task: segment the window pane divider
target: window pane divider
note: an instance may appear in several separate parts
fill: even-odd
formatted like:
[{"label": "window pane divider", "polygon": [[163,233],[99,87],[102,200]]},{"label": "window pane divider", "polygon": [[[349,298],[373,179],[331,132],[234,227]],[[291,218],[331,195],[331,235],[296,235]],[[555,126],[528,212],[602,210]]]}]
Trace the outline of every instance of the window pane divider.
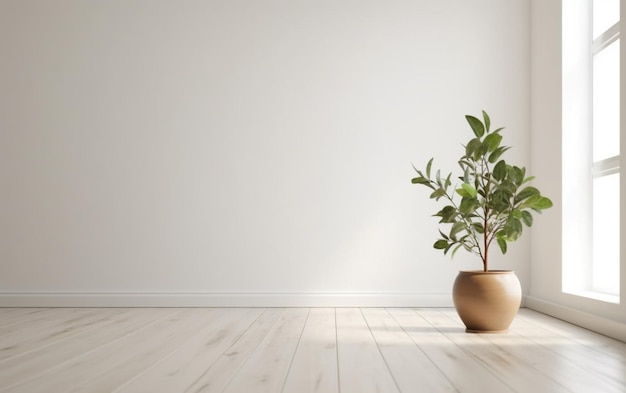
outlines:
[{"label": "window pane divider", "polygon": [[612,26],[593,41],[592,50],[593,56],[600,52],[614,42],[619,39],[620,35],[620,22],[618,21]]},{"label": "window pane divider", "polygon": [[593,163],[591,171],[593,178],[597,178],[621,172],[620,171],[620,155],[601,160]]}]

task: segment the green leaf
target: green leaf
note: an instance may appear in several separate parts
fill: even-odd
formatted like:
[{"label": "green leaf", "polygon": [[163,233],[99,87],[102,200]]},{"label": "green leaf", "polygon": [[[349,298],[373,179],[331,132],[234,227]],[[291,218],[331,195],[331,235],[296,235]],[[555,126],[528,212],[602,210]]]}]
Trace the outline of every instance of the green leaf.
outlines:
[{"label": "green leaf", "polygon": [[493,176],[496,180],[501,181],[506,177],[507,169],[506,171],[507,166],[505,161],[501,159],[494,167],[492,172]]},{"label": "green leaf", "polygon": [[535,177],[533,176],[528,176],[530,177],[526,177],[522,182],[522,184],[524,184],[531,181],[535,179]]},{"label": "green leaf", "polygon": [[488,132],[489,134],[490,126],[490,119],[487,113],[483,110],[482,112],[485,126],[487,134]]},{"label": "green leaf", "polygon": [[412,184],[429,184],[429,181],[423,177],[420,176],[412,179]]},{"label": "green leaf", "polygon": [[462,198],[461,202],[459,206],[459,210],[461,214],[466,215],[470,213],[475,211],[479,204],[478,200],[474,198]]},{"label": "green leaf", "polygon": [[493,133],[497,133],[505,129],[505,127],[501,127],[497,129],[492,132]]},{"label": "green leaf", "polygon": [[413,178],[412,180],[412,184],[420,184],[425,186],[433,190],[435,190],[435,187],[426,179],[422,177],[417,177],[419,178]]},{"label": "green leaf", "polygon": [[521,168],[516,166],[512,166],[506,169],[508,169],[508,176],[514,184],[519,185],[520,185],[524,178],[524,176],[525,168]]},{"label": "green leaf", "polygon": [[538,211],[552,207],[553,205],[552,201],[549,198],[545,197],[540,197],[538,200],[533,202],[529,207],[533,209],[534,210]]},{"label": "green leaf", "polygon": [[440,223],[451,223],[455,222],[455,219],[457,214],[457,210],[452,206],[445,206],[443,209],[438,212],[435,216],[441,217]]},{"label": "green leaf", "polygon": [[530,208],[540,213],[541,210],[549,208],[553,206],[552,201],[547,198],[537,194],[530,197],[519,206],[520,209],[525,209]]},{"label": "green leaf", "polygon": [[500,213],[506,213],[511,206],[510,201],[510,193],[506,190],[500,188],[493,192],[492,199],[491,208],[493,212]]},{"label": "green leaf", "polygon": [[474,151],[473,157],[472,157],[474,161],[481,161],[487,152],[487,147],[485,144],[481,143],[479,147],[476,149]]},{"label": "green leaf", "polygon": [[483,144],[486,147],[488,152],[492,152],[499,147],[502,137],[500,134],[496,133],[491,133],[493,134],[490,134],[484,139]]},{"label": "green leaf", "polygon": [[475,165],[471,162],[468,160],[462,158],[459,162],[459,165],[465,170],[471,169],[473,170],[475,169]]},{"label": "green leaf", "polygon": [[448,247],[448,243],[446,240],[440,239],[441,240],[437,240],[433,245],[434,248],[437,249],[444,249]]},{"label": "green leaf", "polygon": [[531,227],[533,222],[533,218],[531,213],[527,211],[522,211],[521,221],[528,227]]},{"label": "green leaf", "polygon": [[472,159],[475,155],[478,150],[479,152],[482,146],[482,145],[481,141],[477,138],[473,138],[475,139],[470,140],[468,144],[466,146],[466,157]]},{"label": "green leaf", "polygon": [[501,237],[497,237],[497,239],[496,239],[502,253],[502,254],[506,254],[507,250],[507,243],[505,239]]},{"label": "green leaf", "polygon": [[510,217],[505,225],[504,230],[506,234],[507,239],[511,241],[517,240],[521,236],[523,229],[522,224],[520,220],[512,217]]},{"label": "green leaf", "polygon": [[474,222],[473,224],[472,222],[472,227],[474,228],[477,233],[482,234],[484,233],[484,227],[482,223],[478,222]]},{"label": "green leaf", "polygon": [[451,257],[452,258],[454,258],[454,256],[459,249],[460,248],[464,245],[463,244],[459,244],[452,250]]},{"label": "green leaf", "polygon": [[462,183],[461,185],[463,190],[472,198],[476,198],[477,196],[477,191],[474,187],[467,183]]},{"label": "green leaf", "polygon": [[431,158],[428,162],[426,168],[426,177],[428,177],[430,179],[431,168],[432,164],[434,158]]},{"label": "green leaf", "polygon": [[[459,188],[455,190],[457,194],[461,196],[461,197],[468,198],[472,198],[471,194],[469,194],[466,190],[462,188]],[[463,184],[465,184],[464,182]]]},{"label": "green leaf", "polygon": [[484,134],[485,130],[485,128],[483,124],[479,119],[475,117],[470,115],[466,115],[466,119],[473,131],[477,138],[481,138]]},{"label": "green leaf", "polygon": [[440,229],[439,232],[443,239],[448,240],[449,240],[448,236],[444,234]]},{"label": "green leaf", "polygon": [[442,188],[437,188],[432,194],[431,192],[430,198],[438,200],[440,198],[445,195],[445,190]]},{"label": "green leaf", "polygon": [[466,167],[464,173],[463,179],[464,183],[469,183],[470,181],[470,172],[469,168]]},{"label": "green leaf", "polygon": [[516,204],[522,201],[535,195],[539,195],[541,193],[540,192],[537,188],[529,186],[521,190],[516,196],[514,200],[515,205]]},{"label": "green leaf", "polygon": [[461,221],[458,221],[453,224],[451,229],[450,231],[449,238],[456,241],[457,239],[456,235],[460,232],[466,229],[465,223]]},{"label": "green leaf", "polygon": [[491,153],[488,159],[489,163],[495,163],[501,157],[503,153],[510,149],[510,147],[504,146],[500,146]]}]

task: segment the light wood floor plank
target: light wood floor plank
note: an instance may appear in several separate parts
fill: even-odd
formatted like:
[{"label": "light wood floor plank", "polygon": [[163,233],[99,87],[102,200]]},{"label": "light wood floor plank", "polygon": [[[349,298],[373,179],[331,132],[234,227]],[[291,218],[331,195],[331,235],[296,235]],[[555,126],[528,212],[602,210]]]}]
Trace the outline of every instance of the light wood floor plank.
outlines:
[{"label": "light wood floor plank", "polygon": [[2,346],[2,340],[9,340],[13,341],[13,337],[8,336],[18,333],[23,337],[33,332],[37,333],[43,329],[71,320],[77,316],[88,314],[95,314],[98,312],[93,309],[69,308],[56,308],[54,309],[44,309],[37,312],[29,313],[18,317],[18,319],[0,327],[0,346]]},{"label": "light wood floor plank", "polygon": [[[513,392],[512,388],[508,386],[492,372],[484,367],[481,363],[444,335],[425,319],[421,316],[428,310],[396,309],[389,309],[390,313],[403,329],[446,377],[458,391],[470,393],[501,392]],[[456,329],[456,334],[465,334],[463,329]]]},{"label": "light wood floor plank", "polygon": [[45,321],[39,321],[31,323],[25,326],[21,324],[8,326],[0,332],[0,361],[40,348],[55,342],[64,340],[78,333],[83,329],[92,327],[105,322],[113,315],[124,311],[117,309],[70,309],[68,310],[59,310],[55,317]]},{"label": "light wood floor plank", "polygon": [[291,308],[285,310],[278,321],[227,386],[223,393],[277,393],[281,391],[304,327],[309,311],[309,309]]},{"label": "light wood floor plank", "polygon": [[[516,352],[508,351],[504,348],[490,344],[487,338],[488,334],[455,334],[459,329],[464,330],[464,325],[459,321],[437,310],[433,310],[423,314],[426,319],[445,335],[458,345],[503,379],[510,387],[519,392],[532,392],[546,389],[551,392],[569,392],[567,388],[556,381],[542,370],[524,361],[518,357]],[[516,337],[515,333],[508,332],[499,334],[501,337],[512,338]]]},{"label": "light wood floor plank", "polygon": [[195,309],[189,309],[176,312],[173,316],[160,320],[147,328],[132,333],[114,342],[66,362],[35,379],[7,390],[9,392],[37,393],[62,392],[77,392],[108,393],[120,386],[177,348],[181,344],[189,339],[189,334],[193,333],[208,318],[215,315],[209,310],[199,311]]},{"label": "light wood floor plank", "polygon": [[190,386],[185,392],[196,393],[213,393],[222,392],[234,376],[266,336],[283,313],[283,309],[279,308],[271,308],[265,310],[261,316],[252,324],[248,330],[209,367],[207,371]]},{"label": "light wood floor plank", "polygon": [[611,391],[626,392],[626,366],[623,361],[602,353],[586,345],[579,344],[575,341],[552,332],[536,324],[518,318],[511,324],[511,330],[527,338],[533,342],[546,348],[570,361],[611,385]]},{"label": "light wood floor plank", "polygon": [[330,308],[316,308],[311,310],[288,375],[282,393],[338,393],[339,389],[337,369],[337,354],[335,310]]},{"label": "light wood floor plank", "polygon": [[22,308],[4,307],[0,307],[0,320],[10,317],[15,316],[23,315],[41,310],[43,310],[46,308]]},{"label": "light wood floor plank", "polygon": [[41,312],[47,309],[43,308],[0,308],[0,328],[4,327],[11,324],[18,323],[22,320],[29,320],[33,315]]},{"label": "light wood floor plank", "polygon": [[86,330],[66,340],[59,341],[47,346],[5,360],[0,363],[0,392],[10,387],[30,380],[58,366],[63,363],[103,346],[111,343],[118,339],[174,313],[172,309],[125,309],[126,312],[112,316],[108,322],[95,325],[92,329]]},{"label": "light wood floor plank", "polygon": [[362,310],[368,325],[401,391],[411,393],[418,385],[422,391],[433,392],[453,392],[457,390],[441,371],[411,339],[408,334],[404,331],[385,309],[376,309],[364,308]]},{"label": "light wood floor plank", "polygon": [[544,329],[559,336],[566,338],[595,350],[604,355],[609,356],[620,361],[626,366],[626,343],[611,338],[548,316],[532,310],[526,309],[520,309],[517,320],[528,322]]},{"label": "light wood floor plank", "polygon": [[[520,331],[509,334],[485,334],[480,336],[491,344],[519,358],[528,364],[543,372],[546,375],[572,392],[578,393],[599,392],[611,392],[618,393],[613,386],[601,378],[595,376],[583,368],[542,346],[538,345],[522,335],[521,336]],[[458,317],[455,311],[450,309],[440,310],[453,319],[458,320]]]},{"label": "light wood floor plank", "polygon": [[262,314],[263,309],[242,309],[223,310],[220,314],[218,319],[201,331],[192,339],[188,341],[175,352],[162,361],[156,364],[125,385],[114,391],[118,393],[151,393],[160,391],[167,392],[183,392],[207,370],[219,357],[227,349],[235,343],[258,317]]},{"label": "light wood floor plank", "polygon": [[[109,393],[122,386],[137,376],[177,351],[188,342],[194,339],[197,334],[211,328],[214,323],[222,314],[221,310],[213,309],[185,309],[177,320],[172,319],[173,323],[165,328],[156,328],[156,324],[148,327],[145,335],[147,339],[142,343],[138,343],[136,338],[133,342],[134,352],[130,357],[120,357],[121,361],[111,361],[112,355],[107,356],[106,360],[111,366],[104,367],[100,362],[100,368],[108,370],[66,392],[71,393],[80,393],[84,392],[99,393]],[[140,339],[144,338],[143,333]]]},{"label": "light wood floor plank", "polygon": [[387,393],[400,392],[386,364],[359,308],[341,308],[336,310],[339,380],[341,393],[368,393],[383,392]]}]

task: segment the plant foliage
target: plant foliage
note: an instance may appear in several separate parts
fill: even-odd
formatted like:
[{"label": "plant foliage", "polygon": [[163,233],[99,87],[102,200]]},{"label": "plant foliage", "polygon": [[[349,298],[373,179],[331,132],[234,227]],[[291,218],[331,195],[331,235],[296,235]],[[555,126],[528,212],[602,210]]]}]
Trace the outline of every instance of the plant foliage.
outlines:
[{"label": "plant foliage", "polygon": [[442,177],[440,170],[433,173],[432,167],[433,159],[429,160],[424,171],[414,168],[418,176],[412,179],[412,184],[419,184],[431,189],[430,199],[445,200],[445,206],[434,215],[440,218],[439,223],[450,224],[448,232],[439,231],[440,238],[434,243],[433,247],[453,256],[461,248],[477,255],[482,259],[484,271],[488,271],[488,256],[490,247],[495,240],[504,255],[507,251],[507,244],[516,240],[522,235],[524,226],[529,227],[534,223],[531,211],[538,213],[553,206],[550,199],[541,195],[540,190],[528,184],[534,177],[526,175],[526,168],[508,164],[502,157],[510,147],[501,145],[503,128],[490,130],[491,122],[487,113],[482,111],[483,120],[467,114],[466,119],[473,132],[473,138],[465,145],[463,154],[458,162],[462,175],[457,178],[461,181],[459,186],[452,187],[452,174]]}]

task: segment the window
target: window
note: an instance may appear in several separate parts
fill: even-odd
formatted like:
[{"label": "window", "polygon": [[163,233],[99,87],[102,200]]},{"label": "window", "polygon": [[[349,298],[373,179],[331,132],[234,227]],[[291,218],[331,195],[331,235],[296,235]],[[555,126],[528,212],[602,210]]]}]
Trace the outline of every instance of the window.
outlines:
[{"label": "window", "polygon": [[569,0],[563,2],[563,247],[563,291],[619,304],[620,286],[620,50],[620,0]]}]

